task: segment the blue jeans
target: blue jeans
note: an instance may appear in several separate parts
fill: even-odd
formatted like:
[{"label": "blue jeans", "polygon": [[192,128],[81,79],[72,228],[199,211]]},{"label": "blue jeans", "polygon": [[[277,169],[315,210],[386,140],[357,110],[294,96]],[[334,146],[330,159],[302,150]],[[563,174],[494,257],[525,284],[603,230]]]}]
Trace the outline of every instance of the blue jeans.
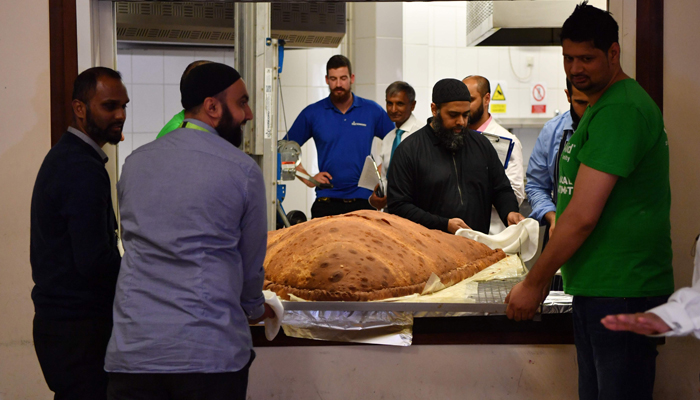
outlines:
[{"label": "blue jeans", "polygon": [[579,372],[579,400],[643,400],[652,399],[657,351],[655,339],[629,332],[617,332],[606,329],[599,320],[612,314],[644,312],[667,301],[668,296],[637,298],[614,298],[573,296],[573,322]]}]

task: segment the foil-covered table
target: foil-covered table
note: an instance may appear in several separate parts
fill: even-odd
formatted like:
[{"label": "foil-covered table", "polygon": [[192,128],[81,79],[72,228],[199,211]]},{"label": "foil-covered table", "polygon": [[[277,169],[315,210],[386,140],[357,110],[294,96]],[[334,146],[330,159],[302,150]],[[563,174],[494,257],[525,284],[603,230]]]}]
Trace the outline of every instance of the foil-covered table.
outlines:
[{"label": "foil-covered table", "polygon": [[[507,306],[503,301],[513,286],[522,280],[521,276],[517,277],[475,283],[478,287],[474,294],[460,302],[374,302],[284,301],[285,314],[283,320],[283,328],[287,336],[321,340],[406,346],[411,345],[413,319],[424,317],[458,317],[500,315],[505,315]],[[570,313],[572,309],[572,297],[561,292],[551,292],[540,308],[540,314]]]}]

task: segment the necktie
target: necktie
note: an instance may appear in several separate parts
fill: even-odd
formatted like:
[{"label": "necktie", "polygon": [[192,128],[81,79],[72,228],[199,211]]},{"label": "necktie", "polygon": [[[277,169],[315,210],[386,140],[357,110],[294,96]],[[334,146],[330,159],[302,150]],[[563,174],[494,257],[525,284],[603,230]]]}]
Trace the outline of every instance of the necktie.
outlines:
[{"label": "necktie", "polygon": [[396,132],[396,136],[393,142],[391,152],[391,157],[393,160],[393,155],[398,145],[400,144],[402,134],[406,131],[399,129],[397,129]]}]

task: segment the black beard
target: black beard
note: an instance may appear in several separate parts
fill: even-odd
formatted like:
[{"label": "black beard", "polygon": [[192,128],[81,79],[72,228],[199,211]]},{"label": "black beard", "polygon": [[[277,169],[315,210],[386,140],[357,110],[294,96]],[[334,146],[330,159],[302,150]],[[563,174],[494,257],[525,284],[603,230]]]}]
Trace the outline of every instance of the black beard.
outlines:
[{"label": "black beard", "polygon": [[480,121],[483,115],[484,111],[483,100],[481,104],[479,107],[476,112],[472,115],[470,115],[469,120],[475,122],[476,122]]},{"label": "black beard", "polygon": [[570,105],[570,115],[572,119],[572,126],[574,131],[576,130],[581,118],[578,115],[575,111],[573,105]]},{"label": "black beard", "polygon": [[105,142],[114,145],[118,144],[121,140],[121,128],[118,134],[111,136],[112,133],[111,128],[121,125],[119,122],[110,124],[104,129],[100,128],[95,122],[92,116],[91,111],[89,105],[86,104],[86,123],[85,127],[87,135],[98,143],[101,142]]},{"label": "black beard", "polygon": [[448,150],[454,152],[461,150],[464,146],[467,128],[463,128],[460,132],[456,133],[450,129],[445,129],[439,110],[437,116],[433,118],[431,125],[442,146]]},{"label": "black beard", "polygon": [[230,143],[237,147],[241,146],[242,140],[242,130],[240,124],[236,125],[234,122],[233,117],[228,106],[224,105],[223,112],[221,119],[218,124],[215,128],[219,135]]}]

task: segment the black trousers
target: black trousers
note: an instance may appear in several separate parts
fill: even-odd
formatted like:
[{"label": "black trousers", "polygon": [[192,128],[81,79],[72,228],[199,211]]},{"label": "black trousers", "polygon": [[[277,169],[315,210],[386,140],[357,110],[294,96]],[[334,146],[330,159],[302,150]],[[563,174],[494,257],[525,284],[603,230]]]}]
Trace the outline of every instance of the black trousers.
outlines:
[{"label": "black trousers", "polygon": [[331,198],[317,198],[314,202],[311,209],[312,218],[317,218],[342,214],[354,211],[363,210],[376,210],[369,203],[368,199],[351,199],[347,200]]},{"label": "black trousers", "polygon": [[669,296],[633,298],[612,298],[573,296],[573,315],[574,333],[579,373],[579,400],[651,400],[653,395],[657,349],[657,339],[624,331],[610,331],[601,324],[601,319],[609,315],[643,312],[666,302]]},{"label": "black trousers", "polygon": [[108,375],[104,370],[104,362],[107,345],[110,338],[112,327],[112,321],[107,319],[68,321],[56,321],[34,317],[33,334],[35,349],[44,377],[49,387],[55,394],[54,400],[106,400],[107,394]]},{"label": "black trousers", "polygon": [[249,369],[256,354],[251,350],[251,356],[247,365],[239,371],[223,373],[163,373],[159,374],[141,373],[109,373],[108,400],[246,400]]}]

